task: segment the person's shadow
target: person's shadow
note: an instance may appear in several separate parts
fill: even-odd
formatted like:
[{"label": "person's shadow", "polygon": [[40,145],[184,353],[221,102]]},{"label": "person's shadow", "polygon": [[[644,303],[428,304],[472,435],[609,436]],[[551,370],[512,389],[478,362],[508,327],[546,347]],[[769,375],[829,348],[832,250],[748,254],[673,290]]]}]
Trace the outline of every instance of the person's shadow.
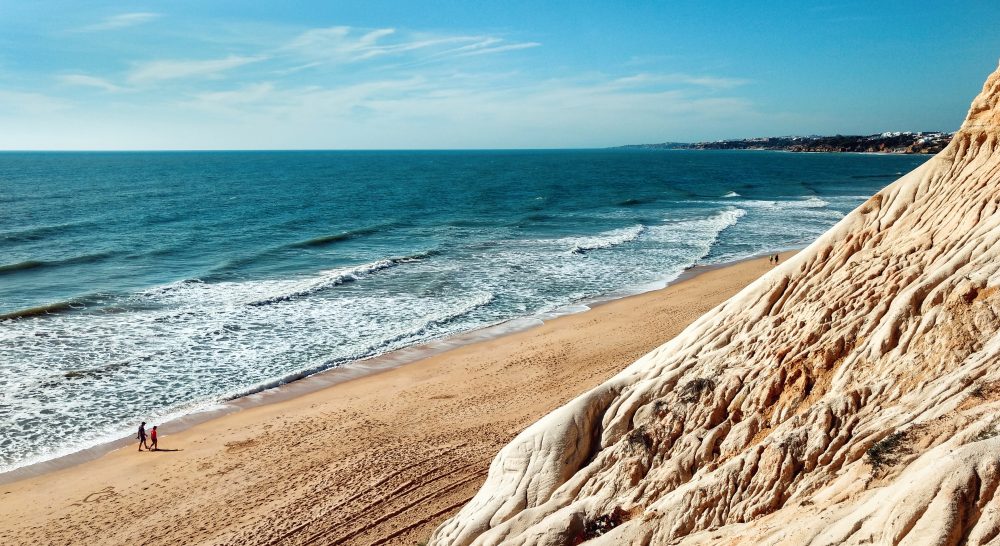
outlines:
[{"label": "person's shadow", "polygon": [[176,452],[183,451],[183,449],[162,449],[158,448],[154,450],[150,450],[153,452]]}]

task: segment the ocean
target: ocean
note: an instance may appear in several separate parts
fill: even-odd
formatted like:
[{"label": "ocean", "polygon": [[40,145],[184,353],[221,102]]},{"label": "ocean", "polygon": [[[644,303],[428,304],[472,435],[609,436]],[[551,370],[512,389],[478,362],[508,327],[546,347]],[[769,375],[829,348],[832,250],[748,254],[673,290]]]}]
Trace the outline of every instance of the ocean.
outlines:
[{"label": "ocean", "polygon": [[140,420],[158,423],[329,368],[516,319],[550,317],[591,303],[663,286],[696,264],[717,264],[807,244],[875,192],[928,158],[918,156],[722,151],[591,150],[583,151],[0,153],[0,472],[129,435]]}]

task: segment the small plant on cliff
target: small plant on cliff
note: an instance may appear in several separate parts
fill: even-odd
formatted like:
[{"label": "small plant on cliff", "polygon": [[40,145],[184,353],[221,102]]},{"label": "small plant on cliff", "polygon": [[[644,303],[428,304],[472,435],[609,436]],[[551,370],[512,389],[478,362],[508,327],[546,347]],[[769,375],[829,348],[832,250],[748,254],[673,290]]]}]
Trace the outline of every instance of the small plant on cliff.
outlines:
[{"label": "small plant on cliff", "polygon": [[987,398],[986,397],[985,391],[981,383],[977,383],[974,387],[970,392],[970,396],[981,399]]},{"label": "small plant on cliff", "polygon": [[707,378],[697,378],[685,384],[681,391],[680,399],[682,402],[689,403],[698,401],[704,392],[711,392],[715,387],[715,382]]},{"label": "small plant on cliff", "polygon": [[996,427],[997,423],[996,420],[982,430],[973,438],[972,442],[977,442],[985,440],[997,436],[999,432]]},{"label": "small plant on cliff", "polygon": [[652,448],[653,442],[652,438],[641,425],[630,432],[626,438],[629,446],[634,450],[642,447],[645,451],[649,451]]},{"label": "small plant on cliff", "polygon": [[900,449],[907,438],[907,431],[897,431],[887,436],[875,444],[866,451],[869,464],[871,465],[873,474],[876,473],[885,466],[890,466],[898,462],[900,453]]},{"label": "small plant on cliff", "polygon": [[609,514],[601,515],[594,519],[585,522],[583,531],[573,538],[572,544],[577,545],[605,534],[629,519],[629,514],[624,511],[619,507],[615,507]]}]

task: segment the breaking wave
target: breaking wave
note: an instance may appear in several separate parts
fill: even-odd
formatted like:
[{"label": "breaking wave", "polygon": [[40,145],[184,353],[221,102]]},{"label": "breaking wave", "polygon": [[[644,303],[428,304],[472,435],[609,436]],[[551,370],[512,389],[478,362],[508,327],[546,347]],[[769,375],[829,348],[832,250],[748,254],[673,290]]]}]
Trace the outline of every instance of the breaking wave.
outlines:
[{"label": "breaking wave", "polygon": [[432,251],[404,257],[384,259],[349,268],[344,268],[326,271],[317,278],[304,281],[296,288],[290,291],[261,299],[256,300],[246,303],[250,306],[261,306],[274,304],[312,295],[341,285],[359,280],[369,275],[404,264],[419,261],[433,255]]},{"label": "breaking wave", "polygon": [[637,240],[648,228],[644,225],[640,224],[635,226],[605,232],[594,237],[580,238],[574,239],[576,242],[570,250],[571,254],[584,254],[596,250],[606,249]]}]

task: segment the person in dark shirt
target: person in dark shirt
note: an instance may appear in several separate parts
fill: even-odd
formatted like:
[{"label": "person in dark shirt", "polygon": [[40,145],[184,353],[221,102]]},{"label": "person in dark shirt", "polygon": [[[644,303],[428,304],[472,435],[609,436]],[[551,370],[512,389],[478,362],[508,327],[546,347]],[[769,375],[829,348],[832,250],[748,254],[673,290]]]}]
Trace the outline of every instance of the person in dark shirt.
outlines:
[{"label": "person in dark shirt", "polygon": [[137,439],[139,440],[139,446],[138,451],[142,451],[144,447],[148,448],[146,440],[146,433],[145,428],[146,422],[141,422],[141,423],[138,429]]}]

